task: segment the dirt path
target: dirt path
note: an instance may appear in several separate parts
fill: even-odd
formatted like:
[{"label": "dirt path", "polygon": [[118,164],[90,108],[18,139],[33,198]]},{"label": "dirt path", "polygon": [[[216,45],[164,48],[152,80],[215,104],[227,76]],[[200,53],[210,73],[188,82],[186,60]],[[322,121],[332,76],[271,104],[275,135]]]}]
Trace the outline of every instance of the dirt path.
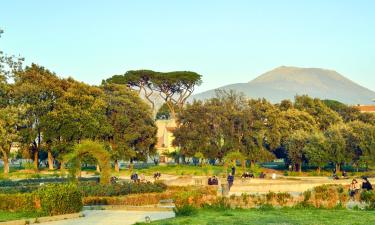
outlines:
[{"label": "dirt path", "polygon": [[74,219],[50,222],[41,224],[46,225],[129,225],[133,224],[137,222],[145,222],[145,219],[147,216],[150,217],[151,221],[169,218],[175,217],[174,212],[170,211],[134,211],[112,210],[87,210],[82,212],[85,216],[85,217]]}]

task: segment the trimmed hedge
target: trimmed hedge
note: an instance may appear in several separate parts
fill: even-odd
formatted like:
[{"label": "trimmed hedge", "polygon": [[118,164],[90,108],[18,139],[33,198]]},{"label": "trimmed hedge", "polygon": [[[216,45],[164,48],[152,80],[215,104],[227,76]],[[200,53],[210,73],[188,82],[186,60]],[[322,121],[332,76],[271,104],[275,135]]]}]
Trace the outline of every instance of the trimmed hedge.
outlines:
[{"label": "trimmed hedge", "polygon": [[43,186],[38,190],[31,193],[15,194],[0,194],[0,210],[3,211],[19,212],[20,211],[29,211],[40,212],[45,215],[58,215],[62,214],[73,213],[81,211],[83,206],[82,201],[82,196],[80,192],[75,184],[67,183],[69,184],[52,184]]},{"label": "trimmed hedge", "polygon": [[57,215],[64,214],[73,213],[81,211],[83,207],[82,200],[82,196],[76,185],[71,183],[61,185],[59,184],[51,184],[41,188],[38,192],[38,195],[40,199],[41,207],[42,211],[49,215]]},{"label": "trimmed hedge", "polygon": [[[51,183],[65,183],[71,181],[71,179],[69,178],[37,178],[33,179],[23,179],[14,181],[8,179],[0,180],[0,187],[8,187],[25,186],[29,186],[38,185],[41,183],[46,183],[44,184]],[[79,181],[84,182],[90,181],[99,182],[99,178],[95,177],[91,178],[85,178],[81,177],[83,178],[79,178]]]},{"label": "trimmed hedge", "polygon": [[0,194],[0,210],[7,211],[15,212],[16,211],[35,211],[37,208],[37,199],[35,194],[33,193],[29,193],[25,194],[10,194],[12,195],[6,194]]},{"label": "trimmed hedge", "polygon": [[91,196],[116,196],[133,194],[144,193],[157,193],[164,192],[167,188],[166,184],[160,183],[130,183],[126,182],[126,183],[111,184],[107,185],[97,184],[80,184],[79,189],[84,197]]}]

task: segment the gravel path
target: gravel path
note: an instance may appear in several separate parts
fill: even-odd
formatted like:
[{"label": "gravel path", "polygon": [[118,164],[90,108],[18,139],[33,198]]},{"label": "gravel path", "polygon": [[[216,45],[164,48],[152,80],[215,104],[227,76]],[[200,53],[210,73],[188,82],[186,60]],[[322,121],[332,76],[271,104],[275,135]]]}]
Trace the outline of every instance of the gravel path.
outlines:
[{"label": "gravel path", "polygon": [[74,219],[42,223],[44,225],[129,225],[133,224],[137,222],[145,222],[145,217],[148,216],[152,219],[150,221],[164,219],[174,217],[174,212],[170,211],[134,211],[112,210],[87,210],[82,212],[85,216],[85,217]]}]

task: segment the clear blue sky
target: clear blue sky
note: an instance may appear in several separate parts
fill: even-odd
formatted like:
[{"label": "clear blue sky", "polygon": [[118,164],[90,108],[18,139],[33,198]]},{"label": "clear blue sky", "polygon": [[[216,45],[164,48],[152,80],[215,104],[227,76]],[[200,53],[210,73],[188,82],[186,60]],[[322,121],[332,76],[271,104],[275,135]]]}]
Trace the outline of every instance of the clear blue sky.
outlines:
[{"label": "clear blue sky", "polygon": [[231,83],[246,82],[260,74],[281,65],[334,69],[351,79],[375,91],[375,1],[369,0],[279,0],[249,1],[191,0],[179,1],[175,0],[89,1],[68,0],[60,1],[38,0],[0,0],[0,26],[5,32],[0,40],[0,48],[7,53],[20,54],[26,58],[28,63],[34,62],[44,66],[64,77],[69,76],[93,84],[99,84],[101,80],[115,74],[120,74],[132,69],[150,69],[159,71],[182,70],[193,70],[203,75],[204,82],[198,92]]}]

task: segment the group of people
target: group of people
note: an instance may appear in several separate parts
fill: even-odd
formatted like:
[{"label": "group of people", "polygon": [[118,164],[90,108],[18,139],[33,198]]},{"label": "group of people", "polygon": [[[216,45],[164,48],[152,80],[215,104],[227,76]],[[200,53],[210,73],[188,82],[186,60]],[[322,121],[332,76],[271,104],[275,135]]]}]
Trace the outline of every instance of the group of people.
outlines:
[{"label": "group of people", "polygon": [[208,185],[218,185],[219,183],[218,178],[215,176],[211,176],[213,177],[208,178]]},{"label": "group of people", "polygon": [[161,175],[161,173],[160,172],[156,172],[156,174],[155,172],[153,176],[154,178],[156,180],[160,179]]},{"label": "group of people", "polygon": [[242,178],[254,178],[255,177],[253,173],[248,172],[244,172],[241,177]]},{"label": "group of people", "polygon": [[357,180],[358,179],[353,179],[350,185],[349,190],[349,194],[352,200],[355,196],[360,190],[361,189],[367,191],[373,190],[373,188],[367,177],[362,177],[362,185],[360,186]]},{"label": "group of people", "polygon": [[135,172],[133,172],[130,177],[131,181],[135,182],[133,183],[145,182],[146,180],[144,174],[141,174],[139,177],[138,174]]},{"label": "group of people", "polygon": [[[336,171],[334,168],[332,178],[336,180],[339,180],[340,179],[336,172]],[[344,179],[348,178],[348,175],[346,171],[344,169],[342,172],[342,176]]]}]

